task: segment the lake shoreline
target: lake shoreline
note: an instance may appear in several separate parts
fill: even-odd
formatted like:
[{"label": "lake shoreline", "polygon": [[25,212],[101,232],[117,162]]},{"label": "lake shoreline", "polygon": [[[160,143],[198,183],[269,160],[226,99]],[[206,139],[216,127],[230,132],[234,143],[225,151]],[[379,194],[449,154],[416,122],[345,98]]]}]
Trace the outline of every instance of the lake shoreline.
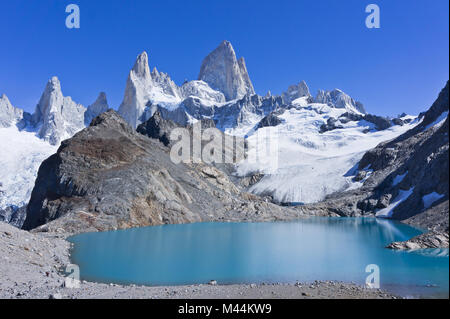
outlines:
[{"label": "lake shoreline", "polygon": [[71,299],[98,298],[111,298],[126,299],[131,298],[168,299],[228,299],[232,298],[245,299],[249,298],[260,299],[284,298],[299,299],[312,299],[316,298],[329,299],[341,298],[346,299],[386,299],[401,298],[393,294],[377,289],[368,289],[355,284],[330,281],[307,283],[283,284],[250,284],[212,285],[208,284],[176,286],[160,286],[156,287],[129,285],[106,284],[82,281],[79,288],[68,288],[64,286],[65,279],[61,271],[70,261],[70,244],[65,238],[65,234],[43,233],[31,233],[0,222],[0,272],[2,276],[0,282],[0,298],[4,299],[17,298],[30,299],[67,298]]}]

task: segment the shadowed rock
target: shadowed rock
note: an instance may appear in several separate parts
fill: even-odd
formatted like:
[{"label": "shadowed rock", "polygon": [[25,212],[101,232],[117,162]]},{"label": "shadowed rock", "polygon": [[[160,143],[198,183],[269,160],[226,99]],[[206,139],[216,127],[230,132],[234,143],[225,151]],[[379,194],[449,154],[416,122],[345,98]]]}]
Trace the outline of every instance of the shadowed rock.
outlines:
[{"label": "shadowed rock", "polygon": [[172,130],[180,126],[169,120],[164,120],[161,116],[160,112],[156,111],[152,117],[147,121],[143,123],[138,126],[137,131],[138,132],[149,137],[157,139],[161,141],[165,146],[169,146],[171,142],[170,137]]}]

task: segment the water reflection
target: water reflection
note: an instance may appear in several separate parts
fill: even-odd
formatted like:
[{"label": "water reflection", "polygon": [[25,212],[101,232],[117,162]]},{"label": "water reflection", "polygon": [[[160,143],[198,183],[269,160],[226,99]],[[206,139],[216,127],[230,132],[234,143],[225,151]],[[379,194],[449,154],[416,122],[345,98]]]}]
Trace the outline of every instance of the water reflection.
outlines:
[{"label": "water reflection", "polygon": [[156,285],[205,283],[212,279],[223,283],[276,282],[327,280],[353,281],[363,284],[366,278],[365,267],[369,264],[377,264],[381,271],[381,285],[392,287],[418,287],[433,285],[435,291],[448,294],[448,251],[428,250],[412,252],[393,251],[384,247],[392,241],[403,241],[422,233],[418,229],[396,222],[371,218],[322,218],[318,217],[292,222],[254,223],[204,223],[181,225],[168,225],[101,233],[83,234],[75,236],[70,239],[75,245],[72,256],[73,262],[79,265],[82,278],[97,281]]}]

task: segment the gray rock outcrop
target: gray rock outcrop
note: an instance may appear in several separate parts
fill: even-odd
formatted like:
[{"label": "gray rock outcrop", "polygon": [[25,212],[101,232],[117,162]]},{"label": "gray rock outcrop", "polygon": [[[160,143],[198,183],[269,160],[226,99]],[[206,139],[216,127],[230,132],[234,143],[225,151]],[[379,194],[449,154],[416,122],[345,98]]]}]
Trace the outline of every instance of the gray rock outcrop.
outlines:
[{"label": "gray rock outcrop", "polygon": [[449,248],[449,232],[441,232],[431,231],[417,236],[416,236],[409,240],[401,242],[393,242],[386,247],[392,249],[405,250],[411,250],[433,248]]}]

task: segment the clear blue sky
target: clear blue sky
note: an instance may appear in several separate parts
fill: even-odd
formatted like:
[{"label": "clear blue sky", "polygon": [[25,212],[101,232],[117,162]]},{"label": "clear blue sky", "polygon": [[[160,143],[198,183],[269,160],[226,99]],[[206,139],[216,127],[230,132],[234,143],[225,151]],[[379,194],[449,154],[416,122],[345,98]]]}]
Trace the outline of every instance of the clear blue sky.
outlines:
[{"label": "clear blue sky", "polygon": [[[340,88],[355,98],[363,102],[369,112],[382,115],[395,115],[402,112],[416,114],[429,107],[449,77],[449,0],[344,0],[274,1],[258,0],[151,0],[147,1],[99,0],[42,0],[36,1],[14,0],[0,0],[0,93],[6,93],[14,105],[33,111],[48,79],[55,74],[60,78],[64,94],[87,106],[94,101],[100,91],[106,91],[111,107],[117,108],[122,100],[127,76],[137,55],[145,49],[149,54],[150,66],[168,73],[179,85],[186,79],[196,79],[202,59],[224,39],[231,41],[238,55],[245,57],[250,76],[258,94],[264,94],[268,91],[279,94],[292,84],[305,79],[314,95],[318,89]],[[81,29],[70,30],[65,27],[65,6],[71,3],[79,4],[81,11]],[[365,25],[365,6],[371,3],[379,4],[381,11],[381,29],[367,29]]]}]

